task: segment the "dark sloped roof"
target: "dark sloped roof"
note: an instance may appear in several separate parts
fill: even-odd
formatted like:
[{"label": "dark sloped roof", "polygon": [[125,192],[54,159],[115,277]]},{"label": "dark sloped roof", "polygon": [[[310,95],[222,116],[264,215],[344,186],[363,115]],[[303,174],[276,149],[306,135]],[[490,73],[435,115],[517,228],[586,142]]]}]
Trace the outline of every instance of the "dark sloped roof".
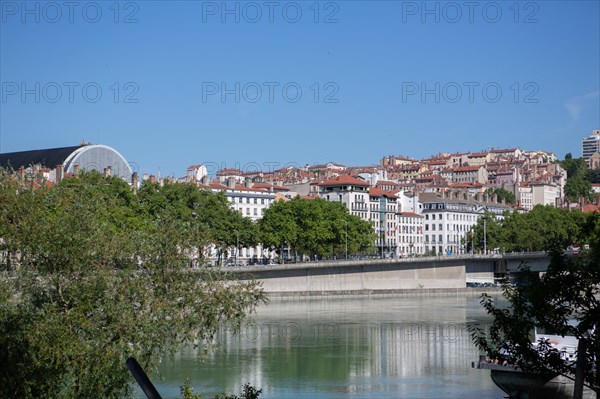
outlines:
[{"label": "dark sloped roof", "polygon": [[35,164],[40,164],[49,168],[54,168],[59,164],[63,164],[69,155],[79,148],[81,146],[72,146],[70,147],[66,147],[47,149],[24,151],[0,154],[0,167],[5,168],[12,167],[13,171],[21,167],[28,167]]}]

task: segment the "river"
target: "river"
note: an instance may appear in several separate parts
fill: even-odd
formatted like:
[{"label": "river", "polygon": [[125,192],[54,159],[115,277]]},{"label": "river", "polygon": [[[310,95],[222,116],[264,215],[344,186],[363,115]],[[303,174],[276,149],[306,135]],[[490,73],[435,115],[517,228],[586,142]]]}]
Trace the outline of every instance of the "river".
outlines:
[{"label": "river", "polygon": [[237,336],[225,328],[217,337],[221,349],[210,353],[201,360],[201,353],[191,348],[182,350],[172,361],[165,362],[161,369],[164,380],[154,382],[164,398],[179,398],[179,384],[189,377],[196,392],[201,392],[203,399],[222,392],[239,394],[243,384],[247,382],[263,390],[260,399],[403,398],[448,398],[499,399],[505,396],[490,380],[489,371],[472,369],[471,362],[478,359],[479,352],[472,343],[466,327],[469,322],[489,323],[489,318],[482,309],[477,298],[459,294],[451,296],[423,297],[382,296],[328,297],[283,299],[277,298],[260,307]]}]

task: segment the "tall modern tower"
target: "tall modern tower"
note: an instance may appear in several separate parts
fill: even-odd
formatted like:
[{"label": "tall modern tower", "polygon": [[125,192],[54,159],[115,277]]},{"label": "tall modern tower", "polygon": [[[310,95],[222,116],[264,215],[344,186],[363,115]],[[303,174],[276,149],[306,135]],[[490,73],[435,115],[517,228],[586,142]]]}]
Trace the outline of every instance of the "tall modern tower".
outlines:
[{"label": "tall modern tower", "polygon": [[587,137],[582,140],[582,155],[585,161],[588,162],[591,156],[596,152],[600,152],[600,130],[593,130],[592,135]]}]

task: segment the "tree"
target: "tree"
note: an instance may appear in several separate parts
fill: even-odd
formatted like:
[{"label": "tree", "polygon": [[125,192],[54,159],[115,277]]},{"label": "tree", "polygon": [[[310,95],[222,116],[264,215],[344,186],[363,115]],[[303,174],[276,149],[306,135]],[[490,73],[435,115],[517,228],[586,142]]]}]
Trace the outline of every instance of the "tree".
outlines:
[{"label": "tree", "polygon": [[501,187],[497,188],[489,188],[485,191],[488,195],[492,195],[496,194],[499,201],[500,200],[505,200],[506,203],[511,204],[516,204],[516,201],[515,194]]},{"label": "tree", "polygon": [[497,305],[492,298],[484,294],[481,301],[484,308],[494,319],[488,335],[476,325],[470,327],[474,342],[491,357],[504,358],[513,363],[517,363],[525,372],[540,373],[568,373],[572,372],[568,364],[560,358],[560,353],[546,342],[540,342],[538,346],[531,345],[530,334],[535,326],[555,332],[561,336],[570,335],[587,342],[584,353],[579,352],[577,356],[586,360],[583,371],[586,383],[600,391],[600,329],[598,323],[600,319],[600,300],[599,296],[600,278],[600,215],[594,214],[580,226],[586,236],[591,237],[591,251],[583,251],[579,256],[570,257],[565,254],[559,241],[550,242],[548,248],[551,260],[547,272],[538,278],[532,275],[526,283],[517,286],[503,285],[503,293],[509,303],[507,308]]},{"label": "tree", "polygon": [[573,202],[578,200],[581,196],[590,199],[594,196],[592,189],[591,183],[588,177],[587,165],[583,157],[574,159],[569,152],[563,161],[560,162],[561,166],[567,171],[567,180],[564,188],[565,196],[568,200]]},{"label": "tree", "polygon": [[259,227],[261,240],[264,246],[279,252],[281,258],[283,255],[283,248],[289,246],[295,245],[298,234],[298,227],[294,213],[292,208],[287,201],[275,201],[269,208],[265,210],[263,217],[259,222]]},{"label": "tree", "polygon": [[501,223],[493,213],[487,212],[478,220],[478,222],[474,227],[472,231],[472,248],[479,251],[483,251],[485,246],[488,251],[497,248],[504,249],[503,231],[501,227]]},{"label": "tree", "polygon": [[210,242],[212,232],[193,216],[207,203],[220,201],[185,185],[145,185],[136,196],[123,181],[93,172],[60,182],[56,187],[33,189],[11,176],[0,177],[0,197],[2,201],[0,240],[10,251],[14,260],[9,270],[0,276],[0,397],[36,398],[40,397],[63,398],[99,397],[106,398],[123,398],[131,395],[131,378],[125,366],[125,359],[134,355],[146,369],[152,370],[163,357],[173,353],[186,343],[208,348],[215,333],[222,323],[229,323],[236,329],[249,312],[266,299],[256,282],[227,281],[223,274],[204,269],[189,270],[190,256],[199,246]]},{"label": "tree", "polygon": [[375,239],[373,229],[369,223],[354,215],[350,215],[347,209],[340,203],[326,201],[322,199],[307,200],[298,198],[288,201],[278,201],[265,211],[263,218],[260,222],[261,239],[264,245],[277,250],[289,246],[295,253],[311,256],[344,256],[347,242],[349,254],[367,251],[372,246]]},{"label": "tree", "polygon": [[483,224],[485,219],[486,224],[488,248],[499,248],[503,251],[542,251],[548,248],[551,243],[555,243],[564,249],[570,245],[586,245],[590,238],[587,232],[581,228],[589,217],[578,210],[571,211],[550,206],[536,205],[532,211],[526,213],[512,212],[505,212],[501,221],[490,215],[480,218],[473,228],[475,250],[483,249]]}]

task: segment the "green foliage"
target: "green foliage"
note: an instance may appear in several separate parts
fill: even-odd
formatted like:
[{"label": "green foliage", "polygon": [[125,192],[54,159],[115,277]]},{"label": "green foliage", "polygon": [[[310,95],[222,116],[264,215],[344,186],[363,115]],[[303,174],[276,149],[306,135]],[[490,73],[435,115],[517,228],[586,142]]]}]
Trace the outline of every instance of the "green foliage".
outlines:
[{"label": "green foliage", "polygon": [[564,191],[566,199],[573,202],[578,200],[582,196],[590,200],[594,196],[588,174],[587,166],[585,160],[582,158],[573,158],[569,152],[563,161],[560,162],[561,166],[567,171],[567,180],[565,184]]},{"label": "green foliage", "polygon": [[555,246],[565,248],[570,245],[583,245],[589,243],[590,236],[582,227],[593,215],[587,215],[577,210],[571,211],[555,207],[538,205],[534,207],[532,211],[526,213],[512,212],[506,212],[503,216],[503,220],[498,220],[491,214],[487,213],[479,220],[468,237],[468,241],[472,240],[473,246],[476,251],[482,250],[484,245],[484,219],[486,223],[487,250],[498,248],[504,252],[533,251],[543,251]]},{"label": "green foliage", "polygon": [[131,378],[125,366],[125,359],[134,355],[145,369],[153,370],[162,357],[175,353],[184,344],[193,344],[207,349],[221,324],[228,323],[236,330],[248,312],[265,298],[257,283],[230,282],[221,274],[203,268],[189,269],[190,262],[200,263],[204,246],[218,239],[219,229],[202,213],[207,203],[223,204],[217,211],[229,220],[237,220],[238,215],[213,194],[201,192],[192,186],[167,184],[163,187],[146,183],[137,196],[121,179],[104,177],[95,172],[82,174],[79,178],[66,179],[51,189],[29,189],[11,175],[0,176],[0,234],[6,271],[0,278],[0,397],[37,398],[79,398],[86,397],[123,398],[131,395]]},{"label": "green foliage", "polygon": [[503,200],[503,199],[509,204],[516,204],[516,199],[514,193],[500,187],[501,188],[488,188],[486,191],[487,194],[490,195],[496,194],[499,201]]},{"label": "green foliage", "polygon": [[577,257],[567,257],[561,246],[555,246],[550,250],[551,260],[548,271],[539,278],[530,277],[526,284],[515,286],[504,284],[503,289],[504,295],[509,303],[508,308],[499,307],[490,296],[484,295],[481,302],[486,311],[494,318],[492,326],[487,333],[475,325],[470,326],[471,334],[477,346],[493,358],[507,358],[510,362],[519,364],[526,372],[545,373],[555,372],[570,373],[569,365],[561,359],[558,351],[542,341],[536,348],[531,343],[531,333],[535,325],[563,336],[568,335],[587,340],[586,354],[578,353],[578,357],[583,356],[588,360],[584,372],[586,382],[592,386],[600,387],[600,376],[597,372],[600,368],[600,300],[597,289],[600,285],[600,215],[594,214],[580,225],[585,235],[590,237],[591,251],[584,251]]},{"label": "green foliage", "polygon": [[372,226],[367,222],[354,215],[350,215],[347,209],[341,203],[324,201],[323,199],[307,200],[296,198],[290,201],[278,201],[266,210],[260,224],[261,238],[264,245],[273,249],[281,251],[281,249],[288,246],[296,253],[313,256],[315,254],[326,256],[336,255],[340,257],[344,257],[347,243],[348,253],[351,254],[368,251],[373,244],[375,237]]},{"label": "green foliage", "polygon": [[600,183],[600,169],[596,169],[592,170],[588,170],[587,173],[587,178],[591,183],[595,184]]},{"label": "green foliage", "polygon": [[[212,398],[215,399],[258,399],[263,390],[258,390],[250,385],[251,384],[246,383],[243,387],[240,396],[234,395],[218,394]],[[201,399],[201,395],[194,393],[194,390],[191,386],[189,379],[180,387],[180,390],[182,399]]]}]

